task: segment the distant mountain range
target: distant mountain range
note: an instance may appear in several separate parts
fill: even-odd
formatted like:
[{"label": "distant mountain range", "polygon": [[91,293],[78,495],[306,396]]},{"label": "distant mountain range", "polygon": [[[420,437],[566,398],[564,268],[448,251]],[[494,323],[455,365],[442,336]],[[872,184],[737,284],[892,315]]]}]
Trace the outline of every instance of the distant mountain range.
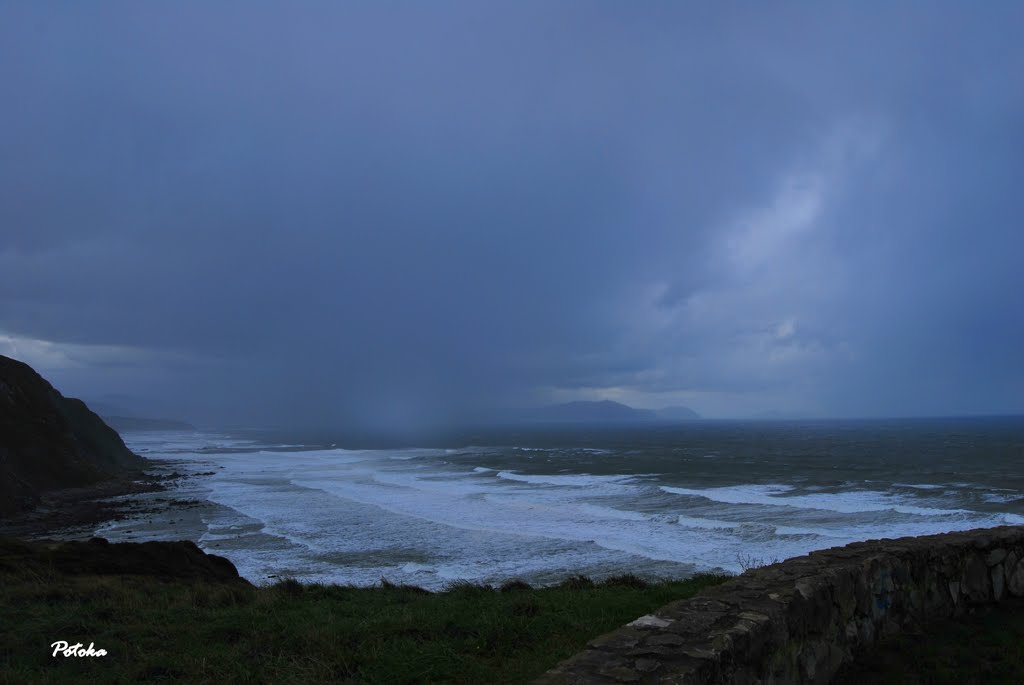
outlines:
[{"label": "distant mountain range", "polygon": [[624,423],[643,422],[670,422],[701,419],[699,415],[688,407],[676,406],[655,410],[634,408],[627,405],[609,400],[600,401],[578,401],[519,411],[518,418],[530,422],[573,423],[606,422]]}]

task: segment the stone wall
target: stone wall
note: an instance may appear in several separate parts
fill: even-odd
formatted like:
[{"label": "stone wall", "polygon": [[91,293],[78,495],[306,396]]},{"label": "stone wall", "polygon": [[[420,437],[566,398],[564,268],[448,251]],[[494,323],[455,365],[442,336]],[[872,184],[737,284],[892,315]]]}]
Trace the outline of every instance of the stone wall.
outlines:
[{"label": "stone wall", "polygon": [[688,600],[677,601],[589,643],[588,648],[542,676],[537,684],[658,683],[687,684],[828,683],[839,667],[877,640],[914,625],[954,617],[974,607],[997,602],[1009,596],[1024,597],[1024,527],[1001,527],[931,536],[869,541],[821,551],[751,571]]}]

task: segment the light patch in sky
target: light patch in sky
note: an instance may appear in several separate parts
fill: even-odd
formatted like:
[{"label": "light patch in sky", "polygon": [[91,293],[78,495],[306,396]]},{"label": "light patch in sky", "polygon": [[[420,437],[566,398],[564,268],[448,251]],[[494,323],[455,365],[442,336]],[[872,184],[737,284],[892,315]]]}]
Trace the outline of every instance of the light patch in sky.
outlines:
[{"label": "light patch in sky", "polygon": [[82,367],[83,363],[70,354],[67,346],[46,341],[22,337],[18,337],[0,333],[0,354],[22,361],[44,374],[48,371],[67,368]]},{"label": "light patch in sky", "polygon": [[117,345],[61,343],[0,333],[0,353],[19,359],[42,372],[76,368],[133,367],[149,367],[171,363],[188,363],[191,359],[182,353]]},{"label": "light patch in sky", "polygon": [[643,288],[635,287],[614,307],[622,322],[616,355],[626,359],[632,354],[650,359],[650,363],[617,378],[615,385],[563,389],[552,397],[579,399],[611,399],[648,407],[666,406],[687,398],[700,412],[709,399],[716,407],[725,393],[733,404],[719,415],[777,410],[781,401],[787,410],[799,405],[803,411],[815,413],[813,378],[831,367],[846,364],[851,358],[852,343],[837,336],[832,320],[848,285],[842,265],[843,253],[832,246],[838,231],[831,220],[832,204],[842,198],[846,179],[860,172],[878,151],[881,126],[859,126],[845,121],[834,125],[832,134],[816,140],[801,166],[780,170],[774,189],[764,204],[736,210],[733,218],[711,233],[720,236],[703,267],[710,275],[707,283],[694,286],[685,297],[677,297],[682,288],[667,280]]},{"label": "light patch in sky", "polygon": [[811,230],[820,215],[826,199],[825,179],[817,175],[808,175],[785,178],[769,206],[755,209],[737,221],[733,236],[727,240],[728,261],[736,272],[749,276],[762,267],[774,265],[793,245],[803,232]]},{"label": "light patch in sky", "polygon": [[775,330],[775,334],[778,339],[784,340],[793,336],[796,331],[796,322],[794,318],[790,317],[776,326]]}]

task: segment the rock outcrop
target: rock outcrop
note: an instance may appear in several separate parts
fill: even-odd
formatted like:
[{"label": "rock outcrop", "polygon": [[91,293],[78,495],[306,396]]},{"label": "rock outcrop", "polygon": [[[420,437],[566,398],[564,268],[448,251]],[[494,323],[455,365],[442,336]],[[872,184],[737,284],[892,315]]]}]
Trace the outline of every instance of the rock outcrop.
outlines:
[{"label": "rock outcrop", "polygon": [[89,485],[144,466],[146,461],[128,450],[118,434],[108,426],[80,400],[64,397],[28,365],[0,354],[0,517],[31,507],[38,499],[40,493],[51,489]]},{"label": "rock outcrop", "polygon": [[827,684],[840,668],[876,641],[909,628],[957,616],[976,607],[997,603],[1007,597],[1024,597],[1024,527],[1003,527],[920,537],[870,541],[819,551],[746,573],[726,583],[710,588],[693,598],[671,603],[589,643],[588,649],[558,665],[538,680],[538,685],[636,683],[672,683],[676,685],[775,684]]},{"label": "rock outcrop", "polygon": [[0,573],[32,573],[43,574],[53,572],[65,575],[133,575],[155,577],[165,579],[183,579],[210,582],[228,582],[248,585],[248,581],[240,577],[234,565],[223,557],[205,553],[191,541],[127,543],[110,543],[102,538],[94,538],[88,541],[73,541],[54,544],[30,543],[9,539],[0,539]]}]

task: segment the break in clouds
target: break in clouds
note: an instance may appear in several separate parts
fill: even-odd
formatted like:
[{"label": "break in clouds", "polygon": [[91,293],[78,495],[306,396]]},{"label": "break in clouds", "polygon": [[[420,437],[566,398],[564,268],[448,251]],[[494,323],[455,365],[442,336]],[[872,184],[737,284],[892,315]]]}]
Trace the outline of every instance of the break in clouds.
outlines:
[{"label": "break in clouds", "polygon": [[775,415],[842,416],[1024,412],[1024,231],[1024,113],[1022,9],[1018,3],[743,7],[611,3],[405,4],[105,4],[8,3],[0,12],[0,352],[30,362],[66,393],[206,422],[335,425],[353,421],[386,425],[476,419],[506,408],[577,399],[614,399],[644,408],[686,404],[708,417]]}]

